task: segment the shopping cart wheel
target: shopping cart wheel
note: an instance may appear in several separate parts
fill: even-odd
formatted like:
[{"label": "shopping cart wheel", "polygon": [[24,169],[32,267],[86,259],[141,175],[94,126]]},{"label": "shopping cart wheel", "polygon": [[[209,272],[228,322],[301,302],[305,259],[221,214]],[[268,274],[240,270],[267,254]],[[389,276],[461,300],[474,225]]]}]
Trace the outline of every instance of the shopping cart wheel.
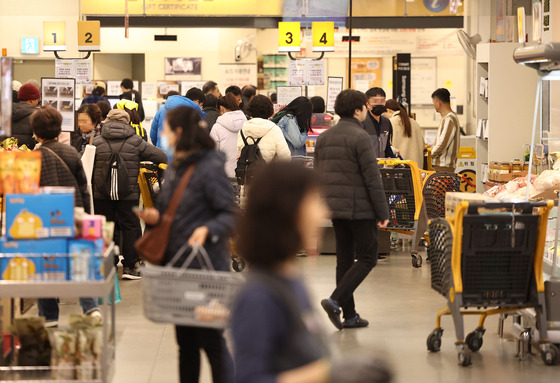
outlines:
[{"label": "shopping cart wheel", "polygon": [[469,366],[471,363],[471,353],[469,349],[467,348],[465,344],[457,345],[458,349],[458,364],[464,367]]},{"label": "shopping cart wheel", "polygon": [[483,344],[483,336],[485,332],[485,329],[481,328],[477,328],[476,330],[468,334],[466,338],[466,343],[468,347],[471,351],[475,352],[479,351]]},{"label": "shopping cart wheel", "polygon": [[422,258],[418,253],[414,252],[412,254],[411,252],[412,262],[412,266],[415,268],[420,268],[422,265]]},{"label": "shopping cart wheel", "polygon": [[428,249],[429,245],[428,241],[424,238],[422,238],[421,242],[421,246],[426,247],[424,248]]},{"label": "shopping cart wheel", "polygon": [[427,339],[427,347],[430,352],[440,352],[442,333],[443,335],[443,329],[439,328],[440,329],[434,329],[430,334]]},{"label": "shopping cart wheel", "polygon": [[246,265],[244,260],[240,258],[237,258],[232,260],[232,265],[233,269],[237,272],[242,272],[245,268]]},{"label": "shopping cart wheel", "polygon": [[541,355],[544,363],[549,366],[556,365],[560,363],[560,354],[559,350],[555,345],[551,344],[546,348],[546,349],[542,351]]}]

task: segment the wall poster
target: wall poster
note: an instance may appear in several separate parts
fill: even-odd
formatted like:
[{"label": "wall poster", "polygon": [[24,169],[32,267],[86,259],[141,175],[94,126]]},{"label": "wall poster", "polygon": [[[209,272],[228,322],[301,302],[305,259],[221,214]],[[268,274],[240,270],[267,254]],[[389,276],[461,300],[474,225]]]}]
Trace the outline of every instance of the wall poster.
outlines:
[{"label": "wall poster", "polygon": [[75,108],[74,104],[75,100],[75,91],[76,83],[75,79],[41,78],[42,106],[49,105],[58,110],[61,114],[63,119],[62,124],[62,131],[67,132],[73,132],[75,129]]}]

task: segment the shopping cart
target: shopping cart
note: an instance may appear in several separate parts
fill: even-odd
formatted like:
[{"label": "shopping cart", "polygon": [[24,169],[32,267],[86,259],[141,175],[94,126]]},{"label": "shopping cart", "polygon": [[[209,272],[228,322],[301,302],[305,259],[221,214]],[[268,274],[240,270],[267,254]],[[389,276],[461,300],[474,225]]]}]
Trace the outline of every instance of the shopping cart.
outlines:
[{"label": "shopping cart", "polygon": [[422,258],[417,251],[418,247],[423,235],[427,228],[427,219],[423,202],[421,172],[414,161],[406,161],[390,159],[380,159],[378,162],[390,215],[388,227],[382,230],[408,235],[412,235],[413,249],[411,253],[413,267],[418,268],[422,266]]},{"label": "shopping cart", "polygon": [[[540,331],[540,345],[543,361],[548,365],[558,364],[559,350],[547,339],[547,326],[545,292],[543,277],[543,258],[548,216],[554,202],[507,202],[475,203],[461,202],[456,209],[455,216],[446,220],[440,218],[430,221],[430,239],[429,256],[431,260],[431,287],[447,299],[447,305],[437,313],[436,327],[427,338],[427,347],[430,352],[440,351],[442,334],[441,319],[442,315],[452,315],[457,339],[456,346],[460,365],[467,366],[471,361],[471,353],[479,350],[483,344],[484,324],[486,317],[531,307],[537,312]],[[464,338],[463,315],[480,315],[479,326]]]},{"label": "shopping cart", "polygon": [[440,172],[426,172],[423,183],[423,196],[426,206],[426,211],[428,219],[441,218],[445,218],[445,200],[447,192],[460,192],[461,177],[454,173]]},{"label": "shopping cart", "polygon": [[296,155],[298,156],[292,156],[291,160],[293,162],[302,164],[304,167],[312,169],[314,165],[314,157],[310,156]]},{"label": "shopping cart", "polygon": [[143,205],[146,208],[152,208],[156,205],[158,196],[163,182],[163,173],[168,166],[164,164],[160,164],[158,168],[153,162],[141,162],[141,165],[138,180],[142,197]]}]

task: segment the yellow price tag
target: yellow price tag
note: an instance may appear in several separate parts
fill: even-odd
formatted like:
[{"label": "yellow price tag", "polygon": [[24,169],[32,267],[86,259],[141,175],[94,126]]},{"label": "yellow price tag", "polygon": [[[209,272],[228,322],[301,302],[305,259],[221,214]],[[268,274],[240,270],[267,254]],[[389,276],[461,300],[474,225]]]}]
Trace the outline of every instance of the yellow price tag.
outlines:
[{"label": "yellow price tag", "polygon": [[312,22],[313,42],[313,51],[318,52],[334,52],[334,22]]},{"label": "yellow price tag", "polygon": [[78,51],[100,51],[100,21],[78,21]]},{"label": "yellow price tag", "polygon": [[301,38],[301,28],[299,22],[279,22],[279,52],[300,52]]},{"label": "yellow price tag", "polygon": [[54,22],[43,22],[44,41],[43,50],[46,51],[66,51],[66,41],[65,43],[66,26],[64,21]]}]

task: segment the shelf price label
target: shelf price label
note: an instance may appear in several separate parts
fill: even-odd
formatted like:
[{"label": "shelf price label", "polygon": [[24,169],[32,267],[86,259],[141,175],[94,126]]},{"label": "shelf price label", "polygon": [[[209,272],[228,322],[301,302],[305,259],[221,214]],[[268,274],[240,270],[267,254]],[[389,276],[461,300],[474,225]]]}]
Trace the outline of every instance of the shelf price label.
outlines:
[{"label": "shelf price label", "polygon": [[100,21],[78,21],[78,51],[100,51]]},{"label": "shelf price label", "polygon": [[50,21],[43,22],[44,41],[43,50],[46,51],[66,51],[66,23],[63,21],[58,21],[54,22]]},{"label": "shelf price label", "polygon": [[312,22],[313,46],[313,52],[334,52],[334,22]]},{"label": "shelf price label", "polygon": [[301,38],[301,28],[299,22],[279,22],[279,52],[300,52]]}]

